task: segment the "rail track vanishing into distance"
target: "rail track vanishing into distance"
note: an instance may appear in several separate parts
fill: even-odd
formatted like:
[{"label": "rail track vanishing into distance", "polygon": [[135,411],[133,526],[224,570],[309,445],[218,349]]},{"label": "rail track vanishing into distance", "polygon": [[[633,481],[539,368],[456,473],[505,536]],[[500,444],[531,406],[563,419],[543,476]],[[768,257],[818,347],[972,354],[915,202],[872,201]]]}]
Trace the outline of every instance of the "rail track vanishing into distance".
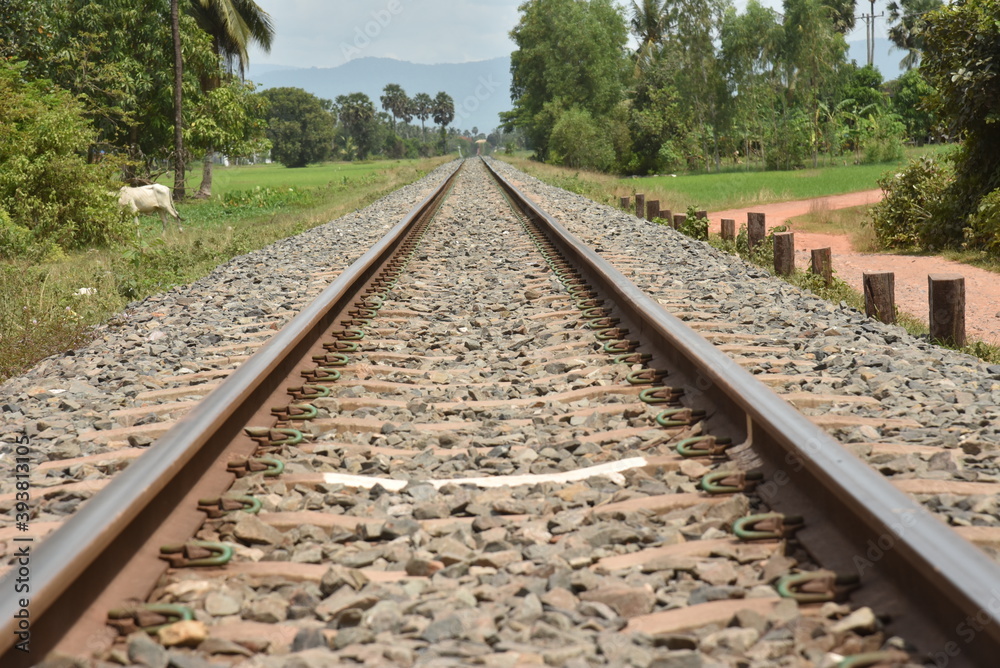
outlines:
[{"label": "rail track vanishing into distance", "polygon": [[[112,421],[78,435],[97,449],[78,457],[35,462],[33,499],[75,501],[63,518],[35,509],[27,535],[13,524],[16,492],[0,487],[7,569],[0,586],[3,666],[38,665],[48,653],[92,665],[284,665],[991,666],[1000,648],[1000,528],[989,521],[1000,484],[993,455],[978,445],[892,443],[891,437],[922,426],[894,410],[891,398],[821,391],[836,384],[822,373],[850,349],[795,356],[796,336],[741,334],[717,307],[733,294],[691,300],[686,284],[639,255],[616,251],[613,235],[595,231],[589,247],[568,231],[574,211],[547,214],[523,190],[524,177],[501,163],[476,159],[448,166],[446,178],[357,261],[297,268],[326,287],[279,330],[275,313],[261,313],[256,323],[234,322],[212,361],[161,369],[154,389],[133,393]],[[19,649],[18,548],[30,540],[30,655]],[[829,432],[860,428],[881,442],[841,444]],[[908,457],[926,462],[890,476],[883,462]],[[39,399],[79,407],[49,391]]]}]

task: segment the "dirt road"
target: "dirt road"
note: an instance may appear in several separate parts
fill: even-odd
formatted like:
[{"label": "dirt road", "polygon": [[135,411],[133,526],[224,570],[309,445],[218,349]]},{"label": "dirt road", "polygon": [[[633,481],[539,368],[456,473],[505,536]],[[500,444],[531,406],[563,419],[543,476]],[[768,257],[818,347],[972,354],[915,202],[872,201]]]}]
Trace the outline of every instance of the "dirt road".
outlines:
[{"label": "dirt road", "polygon": [[[811,249],[828,247],[832,249],[834,269],[839,277],[857,290],[862,291],[862,273],[868,271],[891,271],[895,273],[896,303],[900,310],[927,321],[928,317],[928,292],[927,275],[933,273],[956,273],[964,276],[966,283],[966,313],[967,333],[970,339],[979,339],[1000,346],[1000,275],[939,257],[860,253],[854,251],[848,237],[842,234],[795,233],[796,263],[800,269],[808,268]],[[746,225],[746,212],[765,212],[768,229],[782,224],[790,218],[818,210],[830,210],[876,203],[882,196],[881,189],[850,194],[756,206],[752,208],[709,213],[711,231],[719,233],[722,218],[736,219],[738,228]]]}]

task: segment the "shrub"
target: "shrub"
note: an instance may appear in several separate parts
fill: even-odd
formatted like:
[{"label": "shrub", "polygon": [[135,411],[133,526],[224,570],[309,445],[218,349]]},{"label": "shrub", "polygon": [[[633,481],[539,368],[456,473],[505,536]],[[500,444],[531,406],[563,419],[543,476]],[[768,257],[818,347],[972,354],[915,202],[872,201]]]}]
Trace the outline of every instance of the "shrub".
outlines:
[{"label": "shrub", "polygon": [[955,177],[950,163],[923,156],[911,162],[900,172],[882,177],[878,182],[885,194],[884,199],[872,207],[869,220],[865,222],[873,227],[878,244],[883,248],[904,247],[931,247],[947,245],[952,236],[949,232],[949,202],[948,191]]},{"label": "shrub", "polygon": [[613,144],[588,111],[576,107],[562,113],[554,125],[549,141],[549,149],[551,162],[574,168],[589,168],[603,171],[610,167],[615,157]]},{"label": "shrub", "polygon": [[690,206],[687,211],[687,214],[684,222],[678,230],[688,236],[698,240],[708,241],[708,230],[709,220],[704,217],[698,217],[696,206]]},{"label": "shrub", "polygon": [[0,179],[0,207],[7,211],[0,253],[24,255],[34,246],[68,249],[91,244],[105,244],[123,237],[127,228],[114,196],[108,195],[120,185],[115,182],[113,163],[88,164],[84,156],[94,139],[94,134],[79,105],[69,94],[44,81],[25,82],[20,75],[22,66],[0,62]]},{"label": "shrub", "polygon": [[862,148],[864,155],[862,162],[866,164],[871,164],[896,161],[903,157],[903,139],[905,131],[905,126],[896,114],[880,114],[869,118],[861,119],[864,126],[864,136],[862,140]]},{"label": "shrub", "polygon": [[992,255],[1000,255],[1000,189],[992,191],[981,199],[977,210],[969,219],[969,224],[965,231],[966,246],[972,248],[983,250]]}]

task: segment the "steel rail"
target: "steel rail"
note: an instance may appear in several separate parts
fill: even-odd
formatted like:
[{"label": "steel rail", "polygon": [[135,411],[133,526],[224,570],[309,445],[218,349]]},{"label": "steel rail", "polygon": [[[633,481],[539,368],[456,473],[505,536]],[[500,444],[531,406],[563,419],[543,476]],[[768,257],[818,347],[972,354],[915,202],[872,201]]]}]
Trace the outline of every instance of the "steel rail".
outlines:
[{"label": "steel rail", "polygon": [[[229,443],[243,443],[237,453],[247,457],[255,447],[241,432],[255,417],[268,417],[267,401],[276,393],[284,394],[284,382],[321,343],[320,338],[405,240],[410,230],[437,207],[457,174],[460,164],[440,185],[260,349],[142,455],[29,554],[30,591],[15,595],[17,567],[0,580],[0,664],[6,668],[37,664],[53,647],[81,656],[103,648],[107,642],[106,612],[130,599],[144,600],[167,565],[157,558],[159,545],[184,542],[198,529],[205,515],[190,511],[186,520],[166,520],[176,508],[195,508],[199,497],[216,496],[230,486],[234,476],[226,471],[226,462],[234,456]],[[30,631],[30,654],[16,649],[21,599],[29,599]]]},{"label": "steel rail", "polygon": [[865,464],[690,327],[674,317],[485,162],[496,181],[607,303],[631,337],[643,342],[639,350],[653,355],[648,366],[669,370],[669,384],[685,388],[684,404],[707,411],[706,432],[745,444],[744,456],[753,457],[751,466],[765,474],[758,493],[772,509],[805,517],[806,526],[795,535],[797,540],[822,566],[840,574],[859,575],[861,586],[851,594],[851,603],[867,605],[884,618],[886,629],[914,643],[920,653],[941,665],[980,667],[995,664],[1000,642],[1000,566]]}]

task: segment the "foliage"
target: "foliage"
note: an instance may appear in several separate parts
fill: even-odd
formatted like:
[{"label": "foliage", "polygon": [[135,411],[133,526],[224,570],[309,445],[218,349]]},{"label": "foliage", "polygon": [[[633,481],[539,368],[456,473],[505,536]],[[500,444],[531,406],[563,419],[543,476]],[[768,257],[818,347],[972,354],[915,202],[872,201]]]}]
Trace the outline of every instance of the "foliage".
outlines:
[{"label": "foliage", "polygon": [[889,38],[897,48],[906,51],[906,56],[900,61],[900,67],[912,72],[919,62],[924,43],[921,32],[924,26],[924,15],[942,6],[942,0],[890,0],[887,6],[888,14],[888,23],[893,24],[888,31]]},{"label": "foliage", "polygon": [[412,118],[413,114],[414,104],[406,94],[402,87],[397,84],[392,83],[385,85],[384,92],[380,99],[383,109],[391,113],[393,118],[393,129],[395,132],[395,122],[397,118],[401,118],[407,124]]},{"label": "foliage", "polygon": [[686,217],[684,222],[678,230],[688,236],[700,240],[707,241],[709,237],[708,226],[709,228],[709,222],[708,218],[698,215],[698,211],[696,206],[693,205],[688,207]]},{"label": "foliage", "polygon": [[374,104],[368,96],[359,92],[336,97],[336,110],[345,133],[352,139],[357,151],[357,157],[363,160],[375,149],[376,115]]},{"label": "foliage", "polygon": [[888,175],[879,180],[879,185],[885,192],[884,199],[872,207],[870,223],[874,229],[877,241],[882,248],[939,247],[946,245],[955,232],[947,228],[955,226],[954,221],[946,225],[940,223],[950,218],[948,195],[954,177],[949,162],[922,156],[897,173]]},{"label": "foliage", "polygon": [[[0,261],[0,380],[24,371],[43,357],[82,345],[92,336],[90,328],[122,311],[129,300],[141,299],[179,283],[187,283],[200,278],[225,261],[351,212],[420,177],[443,162],[440,158],[418,162],[355,164],[329,164],[291,170],[276,164],[218,169],[216,185],[221,192],[244,191],[231,197],[239,206],[223,206],[221,198],[190,202],[184,207],[185,231],[161,235],[159,220],[141,218],[141,239],[131,232],[127,246],[109,250],[72,251],[44,264],[21,261]],[[259,192],[253,190],[253,183],[263,184]],[[300,181],[312,184],[307,188],[299,188]]]},{"label": "foliage", "polygon": [[614,158],[613,146],[604,129],[597,124],[588,111],[575,107],[562,113],[554,125],[550,141],[551,162],[571,167],[604,170],[610,166]]},{"label": "foliage", "polygon": [[93,132],[83,115],[83,109],[69,94],[44,81],[26,82],[22,77],[23,67],[0,62],[0,135],[5,139],[0,144],[0,210],[5,210],[0,254],[7,257],[23,255],[33,247],[41,255],[90,244],[103,244],[123,237],[125,227],[114,197],[108,192],[115,189],[112,163],[88,164],[85,157],[87,148],[94,139]]},{"label": "foliage", "polygon": [[231,158],[243,158],[266,152],[269,148],[266,117],[268,106],[267,98],[262,94],[255,92],[254,84],[241,82],[232,77],[227,77],[219,86],[209,91],[199,100],[193,119],[186,129],[190,145],[207,150],[219,151]]},{"label": "foliage", "polygon": [[892,110],[898,116],[905,126],[907,138],[921,145],[931,140],[934,127],[936,123],[936,117],[928,107],[928,102],[934,98],[935,92],[924,77],[919,69],[910,69],[890,85],[890,93]]},{"label": "foliage", "polygon": [[905,127],[900,119],[895,114],[887,113],[879,113],[859,120],[862,130],[862,141],[861,148],[864,155],[862,163],[869,164],[891,162],[898,160],[903,157],[903,139]]},{"label": "foliage", "polygon": [[271,153],[273,159],[288,167],[300,167],[326,159],[330,152],[334,135],[334,119],[330,101],[321,99],[299,88],[272,88],[261,93],[269,103],[267,136],[272,145]]},{"label": "foliage", "polygon": [[595,119],[606,117],[621,99],[627,66],[625,47],[627,36],[624,18],[611,0],[529,0],[520,7],[521,19],[510,35],[519,48],[511,56],[513,110],[504,116],[505,126],[523,128],[539,156],[548,158],[549,140],[553,128],[564,110],[578,108],[587,112]]},{"label": "foliage", "polygon": [[921,69],[928,82],[936,91],[936,110],[963,142],[962,149],[955,157],[956,180],[951,195],[956,215],[963,218],[975,212],[980,199],[1000,186],[1000,122],[1000,78],[996,77],[995,64],[1000,58],[1000,0],[968,0],[962,3],[946,6],[925,16],[926,27],[923,32],[925,49]]},{"label": "foliage", "polygon": [[994,190],[980,200],[977,211],[970,216],[968,226],[964,232],[966,246],[981,249],[994,256],[1000,256],[1000,190]]},{"label": "foliage", "polygon": [[200,28],[212,37],[215,52],[224,59],[227,70],[232,71],[235,64],[241,77],[249,60],[248,47],[255,42],[264,52],[269,52],[274,36],[274,28],[270,17],[254,0],[191,0],[188,10],[195,18]]}]

